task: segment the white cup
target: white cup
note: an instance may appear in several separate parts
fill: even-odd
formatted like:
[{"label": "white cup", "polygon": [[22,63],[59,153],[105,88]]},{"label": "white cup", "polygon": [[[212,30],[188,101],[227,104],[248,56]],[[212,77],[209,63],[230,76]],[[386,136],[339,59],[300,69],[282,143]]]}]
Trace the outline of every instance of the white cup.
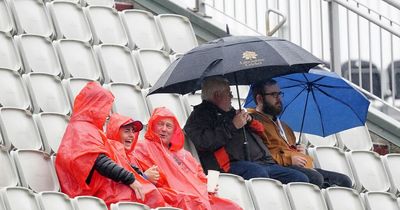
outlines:
[{"label": "white cup", "polygon": [[207,184],[207,191],[210,192],[215,192],[219,177],[220,172],[215,170],[208,170],[207,181],[208,179]]}]

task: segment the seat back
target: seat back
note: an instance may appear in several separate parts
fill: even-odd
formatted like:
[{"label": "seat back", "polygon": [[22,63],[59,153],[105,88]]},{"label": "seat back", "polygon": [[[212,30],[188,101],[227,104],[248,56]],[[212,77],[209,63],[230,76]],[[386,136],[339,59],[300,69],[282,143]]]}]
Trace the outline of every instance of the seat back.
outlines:
[{"label": "seat back", "polygon": [[78,196],[73,199],[73,203],[75,208],[75,210],[107,210],[107,207],[105,203],[102,199],[96,197],[90,196]]},{"label": "seat back", "polygon": [[364,193],[362,197],[363,197],[365,202],[365,206],[367,210],[400,210],[400,208],[397,202],[397,200],[396,196],[390,193],[384,192],[368,192]]},{"label": "seat back", "polygon": [[33,108],[31,104],[27,90],[21,76],[18,72],[8,69],[0,69],[0,107],[8,107],[32,110]]},{"label": "seat back", "polygon": [[144,82],[144,87],[149,87],[154,85],[155,83],[170,64],[170,58],[168,53],[164,51],[156,50],[145,49],[141,49],[134,52],[135,57]]},{"label": "seat back", "polygon": [[135,202],[119,202],[110,205],[110,210],[150,210],[150,207],[144,204]]},{"label": "seat back", "polygon": [[0,149],[0,160],[1,166],[0,181],[0,188],[7,187],[13,187],[19,185],[19,180],[15,166],[15,165],[9,154],[7,150]]},{"label": "seat back", "polygon": [[41,208],[41,210],[56,210],[54,209],[61,210],[74,210],[74,208],[71,199],[65,194],[60,192],[56,192],[46,191],[47,192],[42,192],[37,195],[37,199],[39,204]]},{"label": "seat back", "polygon": [[12,37],[4,32],[0,32],[0,68],[3,68],[13,70],[17,72],[21,72],[23,71],[22,62],[20,58],[19,52],[15,43]]},{"label": "seat back", "polygon": [[312,184],[306,183],[297,183],[293,182],[295,183],[290,183],[286,185],[286,191],[290,201],[292,208],[298,210],[306,210],[313,209],[324,210],[328,210],[328,208],[325,202],[325,200],[318,186]]},{"label": "seat back", "polygon": [[372,146],[372,141],[367,127],[365,126],[361,126],[353,128],[343,131],[342,131],[336,134],[338,139],[339,145],[343,148],[347,150],[371,150]]},{"label": "seat back", "polygon": [[247,184],[254,204],[255,208],[261,210],[289,210],[291,209],[289,201],[285,193],[282,183],[276,180],[265,178],[251,178]]},{"label": "seat back", "polygon": [[45,149],[49,154],[57,152],[62,139],[66,128],[69,122],[69,116],[61,114],[55,113],[40,113],[33,116],[36,123],[40,133]]},{"label": "seat back", "polygon": [[248,210],[252,210],[255,209],[249,192],[246,186],[245,181],[242,177],[233,174],[223,173],[219,175],[219,179],[218,182],[219,188],[218,193],[219,197],[225,198],[231,200],[240,206],[244,209]]},{"label": "seat back", "polygon": [[35,193],[30,190],[26,188],[22,187],[8,187],[0,189],[0,193],[1,193],[3,198],[5,209],[10,210],[40,210],[40,208],[35,198]]},{"label": "seat back", "polygon": [[359,194],[356,190],[348,188],[338,187],[331,187],[324,190],[325,199],[329,209],[332,210],[363,210],[365,209],[362,201]]}]

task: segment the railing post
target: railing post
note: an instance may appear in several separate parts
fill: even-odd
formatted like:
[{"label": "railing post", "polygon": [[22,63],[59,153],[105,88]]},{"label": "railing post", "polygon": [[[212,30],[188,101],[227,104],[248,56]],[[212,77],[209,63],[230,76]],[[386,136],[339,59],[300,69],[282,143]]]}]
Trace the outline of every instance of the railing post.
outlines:
[{"label": "railing post", "polygon": [[204,17],[210,17],[206,15],[205,6],[204,0],[195,0],[195,7],[193,8],[187,8],[189,9],[194,12],[195,12],[200,15]]},{"label": "railing post", "polygon": [[328,12],[329,28],[330,54],[331,70],[338,74],[338,75],[342,75],[341,72],[341,66],[340,45],[339,23],[338,5],[333,1],[335,0],[328,0]]}]

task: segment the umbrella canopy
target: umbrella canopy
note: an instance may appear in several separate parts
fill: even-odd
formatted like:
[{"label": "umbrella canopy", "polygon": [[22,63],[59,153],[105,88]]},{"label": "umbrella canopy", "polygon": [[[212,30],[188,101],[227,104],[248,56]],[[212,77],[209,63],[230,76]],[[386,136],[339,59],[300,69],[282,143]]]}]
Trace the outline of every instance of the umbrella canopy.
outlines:
[{"label": "umbrella canopy", "polygon": [[231,36],[222,38],[206,43],[195,48],[173,62],[161,76],[150,90],[148,94],[159,93],[177,93],[184,94],[197,91],[201,88],[201,82],[207,77],[220,75],[226,77],[232,84],[241,85],[248,85],[258,81],[276,76],[281,75],[299,72],[306,72],[311,68],[323,62],[302,48],[290,42],[283,39],[252,36]]},{"label": "umbrella canopy", "polygon": [[[360,92],[334,73],[318,70],[310,70],[310,73],[301,73],[282,76],[274,78],[277,82],[284,94],[283,99],[283,110],[279,118],[284,121],[295,131],[302,133],[307,133],[322,136],[324,137],[335,133],[355,127],[364,125],[368,111],[369,103],[368,99]],[[250,91],[246,99],[245,107],[255,107],[255,103],[250,89]]]}]

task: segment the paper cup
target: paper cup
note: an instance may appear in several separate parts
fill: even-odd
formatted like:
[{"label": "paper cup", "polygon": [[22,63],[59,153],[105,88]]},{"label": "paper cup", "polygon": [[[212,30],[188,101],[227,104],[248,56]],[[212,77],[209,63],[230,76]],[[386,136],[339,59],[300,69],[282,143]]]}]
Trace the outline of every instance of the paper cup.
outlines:
[{"label": "paper cup", "polygon": [[216,187],[218,182],[220,172],[215,170],[208,170],[207,181],[208,179],[207,184],[207,188],[208,192],[215,192]]}]

